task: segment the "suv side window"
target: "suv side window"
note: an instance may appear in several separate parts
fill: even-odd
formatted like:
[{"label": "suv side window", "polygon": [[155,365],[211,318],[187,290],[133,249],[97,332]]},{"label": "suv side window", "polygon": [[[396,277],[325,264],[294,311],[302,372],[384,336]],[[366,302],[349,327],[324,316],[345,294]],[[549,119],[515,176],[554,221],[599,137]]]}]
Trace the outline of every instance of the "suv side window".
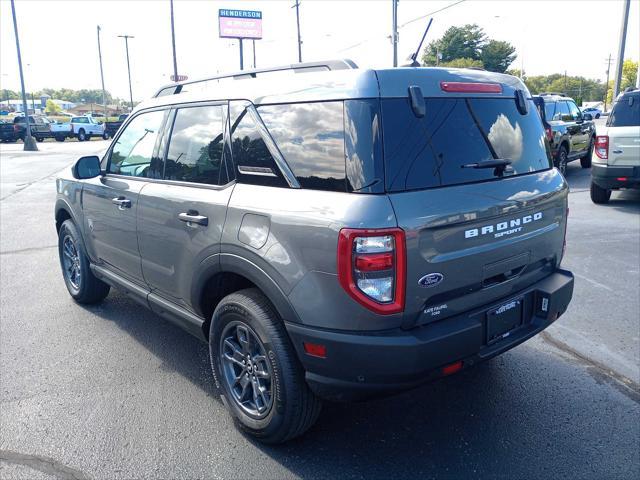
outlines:
[{"label": "suv side window", "polygon": [[257,109],[271,135],[302,188],[346,192],[345,151],[343,109],[343,101],[333,102],[322,102],[260,106]]},{"label": "suv side window", "polygon": [[557,101],[556,104],[556,109],[552,120],[567,121],[571,114],[568,106],[566,101]]},{"label": "suv side window", "polygon": [[154,111],[138,115],[130,122],[119,136],[112,149],[107,173],[148,178],[161,178],[162,172],[162,160],[153,156],[156,142],[163,123],[165,111]]},{"label": "suv side window", "polygon": [[233,162],[235,166],[238,180],[241,183],[269,186],[284,187],[288,185],[271,154],[265,142],[259,129],[248,110],[241,105],[232,104],[231,111],[231,137]]},{"label": "suv side window", "polygon": [[573,101],[569,101],[567,102],[570,112],[571,118],[575,121],[581,120],[582,119],[582,115],[580,111],[576,105]]},{"label": "suv side window", "polygon": [[224,138],[224,114],[222,105],[210,106],[183,108],[178,109],[176,115],[171,135],[163,179],[217,185],[229,183],[223,163]]}]

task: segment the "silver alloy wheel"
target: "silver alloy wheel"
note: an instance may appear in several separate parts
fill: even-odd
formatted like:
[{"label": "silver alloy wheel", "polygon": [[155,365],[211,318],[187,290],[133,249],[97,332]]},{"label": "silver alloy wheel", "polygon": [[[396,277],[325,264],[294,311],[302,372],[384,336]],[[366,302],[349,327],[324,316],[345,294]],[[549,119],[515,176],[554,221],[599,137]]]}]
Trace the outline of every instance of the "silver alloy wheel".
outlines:
[{"label": "silver alloy wheel", "polygon": [[567,165],[567,153],[565,149],[561,147],[558,158],[558,168],[563,175],[567,174],[566,173]]},{"label": "silver alloy wheel", "polygon": [[69,235],[65,235],[63,242],[63,249],[62,247],[63,257],[64,273],[66,278],[75,290],[79,290],[81,285],[81,280],[82,278],[79,254],[77,246],[73,238]]},{"label": "silver alloy wheel", "polygon": [[233,400],[245,413],[255,418],[263,418],[268,415],[273,404],[272,379],[272,367],[266,356],[265,347],[251,327],[240,321],[229,322],[221,336],[219,352],[224,380]]}]

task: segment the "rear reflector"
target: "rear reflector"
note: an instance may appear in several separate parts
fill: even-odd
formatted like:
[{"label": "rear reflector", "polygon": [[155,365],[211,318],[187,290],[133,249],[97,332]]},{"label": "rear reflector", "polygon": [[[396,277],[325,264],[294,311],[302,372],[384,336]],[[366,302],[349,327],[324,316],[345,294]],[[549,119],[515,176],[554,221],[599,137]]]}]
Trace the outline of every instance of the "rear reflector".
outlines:
[{"label": "rear reflector", "polygon": [[303,342],[304,349],[307,354],[311,356],[322,358],[326,358],[326,347],[325,345]]},{"label": "rear reflector", "polygon": [[441,89],[446,92],[457,93],[502,93],[502,85],[495,83],[481,83],[459,82],[444,82],[440,82]]},{"label": "rear reflector", "polygon": [[443,375],[450,375],[455,373],[461,370],[463,366],[463,361],[458,361],[454,363],[453,363],[442,368],[442,371]]},{"label": "rear reflector", "polygon": [[626,177],[617,177],[617,180],[620,181],[627,181],[628,178]]}]

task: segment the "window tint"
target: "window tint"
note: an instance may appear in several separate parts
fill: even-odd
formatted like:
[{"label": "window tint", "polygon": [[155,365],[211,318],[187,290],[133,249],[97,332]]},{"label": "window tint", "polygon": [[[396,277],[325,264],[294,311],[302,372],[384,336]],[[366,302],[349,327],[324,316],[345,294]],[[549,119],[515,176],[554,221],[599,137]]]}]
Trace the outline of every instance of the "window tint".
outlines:
[{"label": "window tint", "polygon": [[136,116],[126,127],[115,143],[111,153],[108,171],[115,174],[151,178],[161,178],[162,170],[162,160],[153,156],[156,140],[163,122],[164,111],[153,111]]},{"label": "window tint", "polygon": [[566,101],[558,101],[556,104],[555,114],[554,112],[553,120],[560,121],[568,121],[570,118],[570,111]]},{"label": "window tint", "polygon": [[382,109],[386,188],[391,191],[426,188],[488,180],[498,178],[492,168],[470,168],[465,166],[475,163],[498,158],[511,160],[511,172],[505,172],[505,176],[522,174],[550,168],[550,160],[547,155],[543,127],[532,103],[526,115],[519,114],[514,99],[488,99],[438,98],[426,99],[426,116],[418,119],[413,113],[407,99],[382,99]]},{"label": "window tint", "polygon": [[545,101],[545,117],[547,121],[551,120],[555,120],[554,119],[556,108],[556,102],[549,102]]},{"label": "window tint", "polygon": [[204,107],[182,108],[177,111],[171,135],[164,174],[164,179],[218,185],[227,183],[227,174],[220,175],[224,168],[222,161],[224,144],[223,133],[223,106],[205,106]]},{"label": "window tint", "polygon": [[574,120],[578,120],[582,118],[582,116],[578,108],[574,102],[569,101],[567,104],[568,105],[571,117]]},{"label": "window tint", "polygon": [[254,120],[248,110],[240,106],[232,104],[231,111],[231,133],[233,161],[235,166],[238,180],[242,183],[271,186],[286,187],[287,183],[276,164]]},{"label": "window tint", "polygon": [[640,126],[640,94],[634,95],[626,95],[620,98],[615,104],[607,122],[607,126],[617,127],[636,126]]},{"label": "window tint", "polygon": [[268,130],[302,188],[346,192],[344,135],[343,102],[320,102],[310,103],[275,105],[258,107],[258,111]]}]

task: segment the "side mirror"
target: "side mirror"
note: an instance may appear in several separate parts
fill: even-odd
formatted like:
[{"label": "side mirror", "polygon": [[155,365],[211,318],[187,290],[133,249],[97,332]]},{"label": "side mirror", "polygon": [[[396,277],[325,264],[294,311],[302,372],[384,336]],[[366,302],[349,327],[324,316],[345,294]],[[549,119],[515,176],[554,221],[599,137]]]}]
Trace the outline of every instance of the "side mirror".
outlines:
[{"label": "side mirror", "polygon": [[593,116],[589,113],[583,113],[583,120],[588,121],[589,121],[593,120]]},{"label": "side mirror", "polygon": [[72,171],[74,178],[79,179],[87,179],[94,178],[100,175],[101,171],[100,166],[100,160],[98,156],[85,156],[78,159],[73,167]]}]

